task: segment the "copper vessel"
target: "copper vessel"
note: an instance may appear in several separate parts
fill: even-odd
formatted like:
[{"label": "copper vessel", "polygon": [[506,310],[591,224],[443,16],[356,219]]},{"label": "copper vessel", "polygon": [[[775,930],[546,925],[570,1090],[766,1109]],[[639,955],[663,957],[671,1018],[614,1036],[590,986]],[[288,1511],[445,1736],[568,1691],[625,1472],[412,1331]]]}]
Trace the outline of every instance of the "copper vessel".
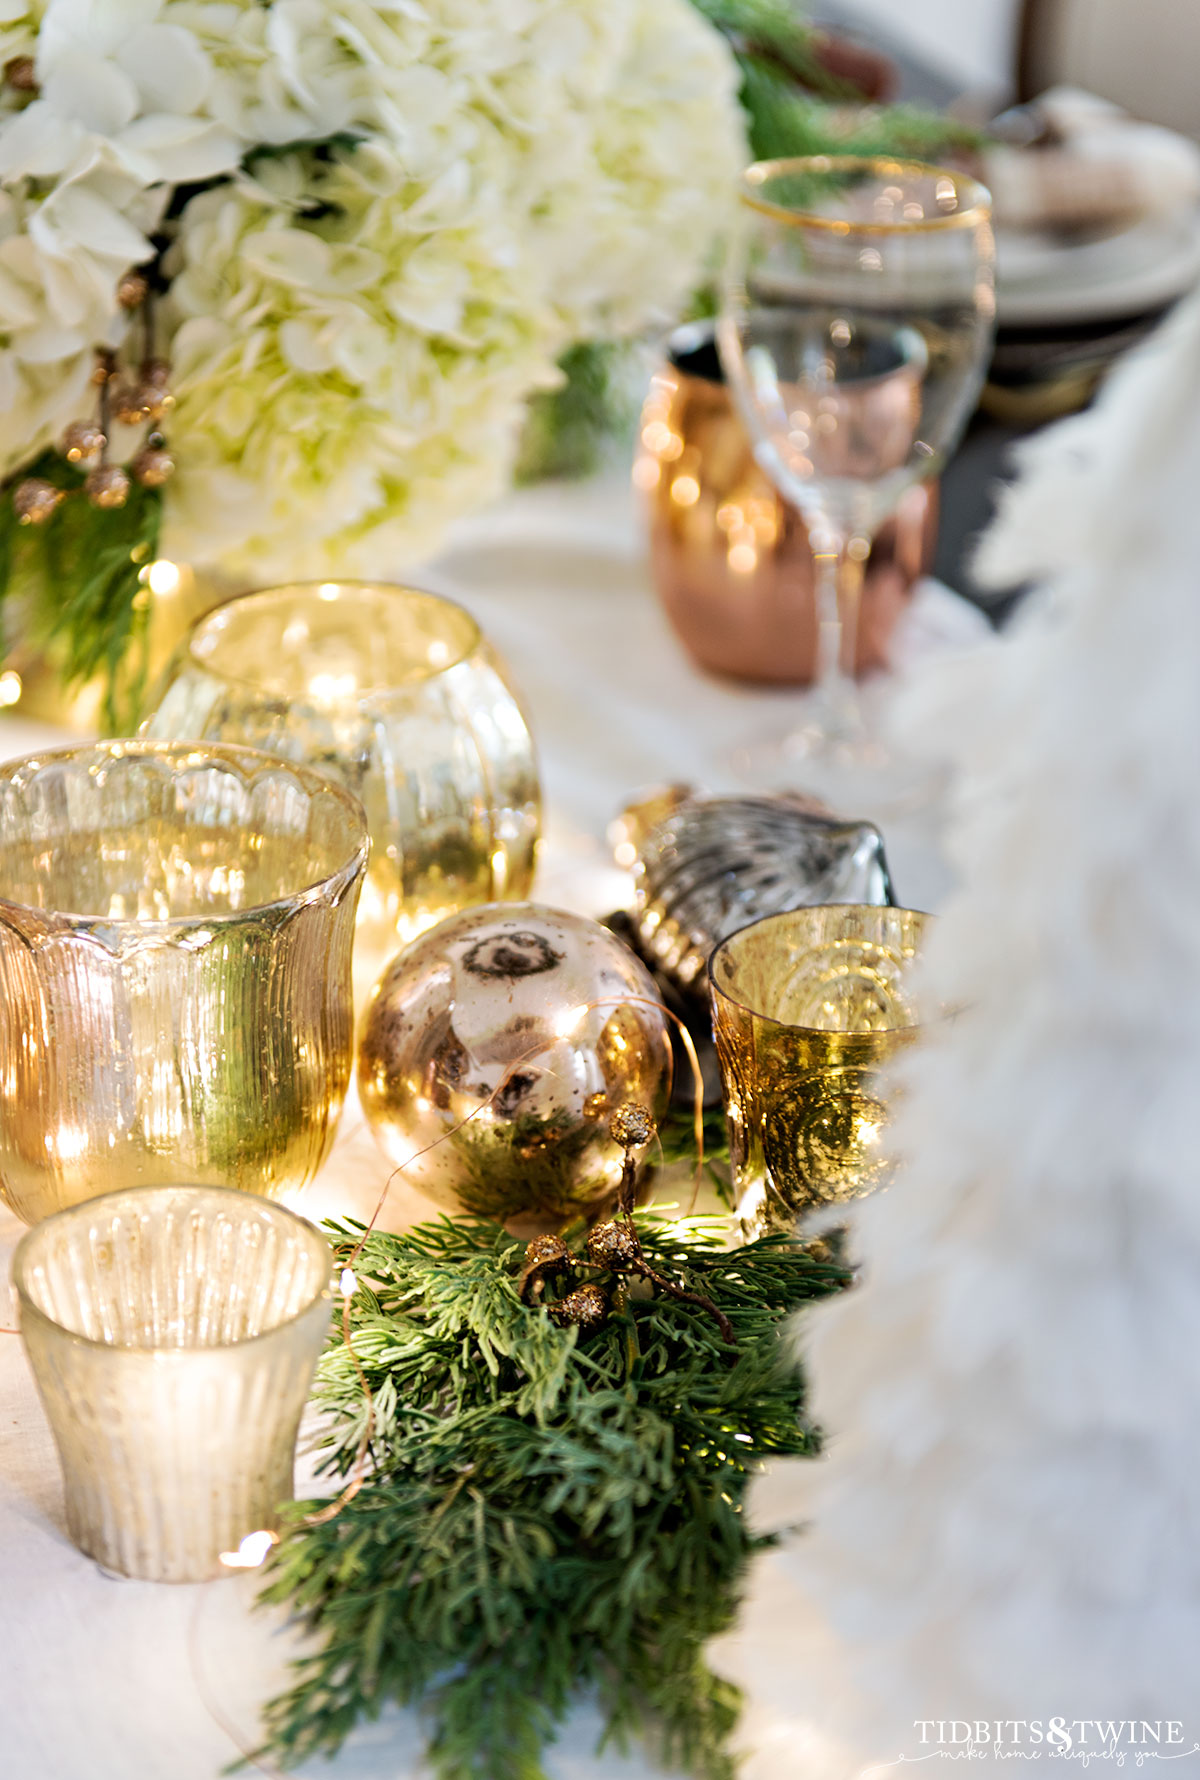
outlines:
[{"label": "copper vessel", "polygon": [[[751,444],[724,385],[710,322],[690,324],[670,336],[667,358],[652,379],[641,417],[633,479],[648,505],[652,565],[656,588],[672,627],[698,666],[722,675],[758,682],[807,685],[814,678],[817,636],[812,556],[803,519],[781,498],[754,459]],[[845,623],[845,666],[860,674],[888,668],[891,637],[917,579],[929,569],[937,536],[937,484],[910,488],[893,517],[879,530],[868,562],[857,625]]]}]

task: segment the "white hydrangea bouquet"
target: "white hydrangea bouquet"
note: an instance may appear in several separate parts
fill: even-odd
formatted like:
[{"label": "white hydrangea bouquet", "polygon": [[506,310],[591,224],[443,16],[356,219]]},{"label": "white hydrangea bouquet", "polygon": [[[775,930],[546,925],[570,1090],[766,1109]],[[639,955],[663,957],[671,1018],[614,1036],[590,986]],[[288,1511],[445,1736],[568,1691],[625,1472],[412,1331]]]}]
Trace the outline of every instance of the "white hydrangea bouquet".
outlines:
[{"label": "white hydrangea bouquet", "polygon": [[36,559],[74,651],[69,672],[116,664],[136,628],[137,567],[157,552],[254,579],[395,574],[434,546],[449,521],[505,486],[531,392],[554,385],[559,357],[574,341],[623,338],[668,321],[697,285],[746,148],[735,61],[721,35],[683,0],[0,0],[0,476],[0,592]]}]

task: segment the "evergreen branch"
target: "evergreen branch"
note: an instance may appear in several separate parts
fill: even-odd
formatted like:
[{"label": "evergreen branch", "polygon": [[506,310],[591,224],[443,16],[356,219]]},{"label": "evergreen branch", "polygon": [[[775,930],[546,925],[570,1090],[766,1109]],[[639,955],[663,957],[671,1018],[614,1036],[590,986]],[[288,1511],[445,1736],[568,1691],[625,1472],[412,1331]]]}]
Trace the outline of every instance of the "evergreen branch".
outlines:
[{"label": "evergreen branch", "polygon": [[[54,653],[67,686],[78,686],[100,674],[104,676],[103,720],[110,733],[129,733],[139,719],[144,700],[149,612],[141,581],[141,569],[156,557],[162,510],[162,493],[132,481],[126,505],[116,510],[93,508],[82,492],[85,474],[49,449],[0,490],[0,604],[15,592],[26,596],[26,622],[29,641]],[[21,526],[12,502],[13,482],[27,476],[49,482],[68,496],[43,525]]]},{"label": "evergreen branch", "polygon": [[[307,1520],[317,1504],[292,1504],[264,1598],[290,1604],[321,1645],[297,1664],[294,1685],[266,1709],[267,1748],[284,1763],[336,1752],[359,1719],[376,1717],[386,1702],[426,1706],[432,1715],[431,1759],[441,1780],[542,1780],[541,1754],[581,1689],[594,1693],[605,1715],[605,1740],[623,1746],[635,1733],[706,1780],[731,1780],[726,1738],[737,1716],[737,1692],[706,1670],[703,1643],[732,1620],[745,1563],[758,1545],[742,1515],[745,1485],[767,1455],[814,1452],[818,1437],[802,1416],[802,1383],[780,1348],[780,1324],[798,1305],[841,1288],[849,1277],[841,1265],[778,1235],[729,1251],[724,1218],[667,1221],[639,1213],[641,1247],[655,1270],[709,1296],[730,1320],[739,1345],[728,1348],[711,1320],[671,1297],[618,1294],[619,1309],[587,1338],[519,1300],[522,1249],[502,1229],[482,1221],[442,1219],[399,1237],[329,1225],[338,1264],[353,1260],[360,1287],[348,1304],[352,1344],[373,1393],[372,1475],[331,1521]],[[357,1370],[336,1329],[318,1374],[317,1399],[329,1416],[325,1469],[343,1477],[359,1453],[365,1403]]]},{"label": "evergreen branch", "polygon": [[929,160],[973,154],[984,145],[984,135],[944,114],[913,104],[853,106],[831,104],[801,90],[772,60],[752,51],[737,56],[742,74],[741,102],[746,113],[751,150],[756,159],[769,159],[822,154],[887,155]]}]

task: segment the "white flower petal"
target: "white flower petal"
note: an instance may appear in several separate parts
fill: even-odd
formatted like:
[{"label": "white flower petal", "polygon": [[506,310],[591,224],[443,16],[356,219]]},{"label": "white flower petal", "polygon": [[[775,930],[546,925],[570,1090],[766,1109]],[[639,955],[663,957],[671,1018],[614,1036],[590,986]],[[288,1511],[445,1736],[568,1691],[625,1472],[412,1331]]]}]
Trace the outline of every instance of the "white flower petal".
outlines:
[{"label": "white flower petal", "polygon": [[41,265],[43,287],[50,318],[59,328],[69,330],[73,333],[86,332],[90,322],[99,320],[105,308],[111,308],[114,303],[111,278],[100,281],[88,278],[86,269],[76,262],[46,256]]},{"label": "white flower petal", "polygon": [[32,327],[37,321],[39,312],[33,292],[22,282],[0,265],[0,331],[11,332],[16,329]]},{"label": "white flower petal", "polygon": [[0,178],[10,179],[25,176],[44,178],[64,173],[76,161],[87,139],[87,133],[81,123],[61,117],[45,100],[38,99],[17,114],[5,119],[0,130]]},{"label": "white flower petal", "polygon": [[333,366],[333,359],[327,342],[323,340],[315,323],[306,319],[292,318],[284,322],[280,330],[280,345],[286,359],[297,370],[311,374],[323,374]]},{"label": "white flower petal", "polygon": [[41,83],[41,97],[63,120],[70,120],[99,135],[113,136],[136,116],[139,108],[138,92],[134,82],[110,61],[99,59],[85,48],[71,48],[63,51],[47,69]]},{"label": "white flower petal", "polygon": [[153,249],[141,233],[108,201],[82,184],[64,186],[49,196],[30,220],[30,233],[43,251],[60,251],[64,244],[84,248],[111,262],[127,265],[150,259]]},{"label": "white flower petal", "polygon": [[323,288],[332,258],[328,245],[312,233],[298,229],[260,229],[247,238],[241,251],[247,266],[280,282],[307,290]]},{"label": "white flower petal", "polygon": [[78,330],[56,327],[48,323],[40,328],[24,332],[14,344],[12,349],[19,360],[33,364],[49,363],[69,357],[88,344],[86,338],[81,337]]},{"label": "white flower petal", "polygon": [[132,35],[152,24],[161,9],[161,0],[49,0],[39,30],[37,60],[39,78],[44,85],[48,71],[64,55],[79,49],[96,59],[108,58]]},{"label": "white flower petal", "polygon": [[[181,468],[167,495],[168,532],[186,552],[267,574],[298,567],[373,573],[430,546],[449,519],[499,486],[508,470],[528,393],[554,380],[556,356],[570,340],[635,332],[671,310],[695,285],[744,153],[732,57],[687,0],[182,0],[0,0],[0,21],[19,52],[34,39],[42,97],[0,118],[0,322],[13,346],[0,365],[0,475],[29,458],[80,407],[93,346],[128,331],[113,294],[121,269],[144,258],[175,187],[232,172],[234,177],[188,202],[165,263],[171,289],[159,312],[177,397],[172,423]],[[347,128],[361,140],[318,167],[301,154],[257,161],[253,180],[238,169],[247,144],[311,140]],[[53,182],[45,198],[20,184],[25,173]]]},{"label": "white flower petal", "polygon": [[147,183],[167,182],[172,184],[205,180],[234,169],[240,160],[245,145],[221,125],[203,120],[156,113],[139,118],[114,138],[114,146],[132,169],[139,170]]},{"label": "white flower petal", "polygon": [[211,81],[211,61],[192,32],[176,25],[155,23],[131,36],[121,47],[116,56],[117,64],[136,85],[142,111],[186,115],[198,111],[205,101]]}]

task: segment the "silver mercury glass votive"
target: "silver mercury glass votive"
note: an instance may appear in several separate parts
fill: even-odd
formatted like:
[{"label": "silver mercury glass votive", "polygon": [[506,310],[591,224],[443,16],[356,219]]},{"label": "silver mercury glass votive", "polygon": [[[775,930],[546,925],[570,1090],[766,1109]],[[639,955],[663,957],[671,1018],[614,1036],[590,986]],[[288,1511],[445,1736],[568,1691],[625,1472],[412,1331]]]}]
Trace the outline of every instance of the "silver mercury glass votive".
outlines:
[{"label": "silver mercury glass votive", "polygon": [[81,1549],[111,1571],[147,1580],[197,1581],[222,1573],[222,1553],[234,1553],[248,1533],[275,1526],[278,1508],[293,1494],[293,1458],[298,1425],[330,1319],[332,1256],[318,1230],[285,1208],[233,1190],[172,1186],[125,1190],[58,1213],[27,1232],[17,1249],[13,1270],[23,1339],[63,1465],[68,1533]]}]

